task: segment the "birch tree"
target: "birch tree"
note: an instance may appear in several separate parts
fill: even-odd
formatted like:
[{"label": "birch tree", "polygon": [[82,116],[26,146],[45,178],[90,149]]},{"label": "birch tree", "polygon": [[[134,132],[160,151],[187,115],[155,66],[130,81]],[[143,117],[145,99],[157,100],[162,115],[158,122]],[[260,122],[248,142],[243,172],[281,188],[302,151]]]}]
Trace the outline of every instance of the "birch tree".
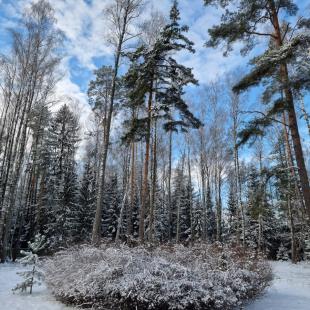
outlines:
[{"label": "birch tree", "polygon": [[131,26],[135,19],[139,16],[142,4],[142,0],[113,0],[112,4],[106,8],[105,15],[110,23],[109,27],[110,32],[109,41],[112,45],[114,50],[114,62],[110,97],[105,128],[105,133],[104,137],[100,176],[97,197],[95,217],[93,225],[92,240],[92,244],[98,244],[100,240],[101,230],[101,224],[103,200],[103,190],[105,182],[106,168],[110,138],[111,125],[114,108],[116,90],[117,78],[119,74],[119,69],[121,61],[121,57],[128,41],[135,37],[135,36],[132,32]]},{"label": "birch tree", "polygon": [[47,101],[57,80],[55,70],[60,60],[59,56],[55,54],[55,50],[61,44],[62,36],[55,26],[54,10],[46,0],[41,0],[31,5],[25,12],[19,23],[19,30],[11,30],[12,47],[10,56],[2,56],[1,60],[3,77],[2,86],[3,105],[1,131],[1,143],[2,159],[0,169],[0,206],[1,210],[0,221],[0,251],[2,262],[6,256],[8,237],[11,226],[11,219],[15,204],[16,190],[20,180],[24,160],[29,128],[30,114],[35,104]]}]

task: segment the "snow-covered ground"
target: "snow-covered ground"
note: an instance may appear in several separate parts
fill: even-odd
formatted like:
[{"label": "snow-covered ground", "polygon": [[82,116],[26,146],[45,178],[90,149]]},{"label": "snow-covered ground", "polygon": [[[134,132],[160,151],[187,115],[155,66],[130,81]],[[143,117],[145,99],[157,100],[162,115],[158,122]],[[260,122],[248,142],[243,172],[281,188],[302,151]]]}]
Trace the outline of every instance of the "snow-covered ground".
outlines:
[{"label": "snow-covered ground", "polygon": [[73,310],[74,308],[67,307],[56,301],[54,297],[50,294],[44,285],[38,286],[34,286],[32,295],[28,294],[23,294],[16,292],[13,295],[12,289],[17,283],[21,282],[21,277],[15,273],[24,270],[20,265],[16,264],[0,264],[0,309],[3,310]]},{"label": "snow-covered ground", "polygon": [[[310,310],[310,263],[302,263],[295,265],[288,262],[273,262],[274,280],[271,286],[267,290],[265,294],[258,299],[247,306],[246,310]],[[0,310],[72,310],[75,308],[68,308],[55,300],[48,291],[44,285],[40,287],[36,286],[32,295],[23,295],[19,293],[13,294],[11,290],[21,279],[15,272],[23,270],[20,266],[15,264],[5,264],[0,266]]]},{"label": "snow-covered ground", "polygon": [[295,265],[288,262],[272,262],[272,266],[274,275],[274,279],[272,285],[266,290],[265,294],[246,307],[246,310],[310,310],[310,263],[303,262]]}]

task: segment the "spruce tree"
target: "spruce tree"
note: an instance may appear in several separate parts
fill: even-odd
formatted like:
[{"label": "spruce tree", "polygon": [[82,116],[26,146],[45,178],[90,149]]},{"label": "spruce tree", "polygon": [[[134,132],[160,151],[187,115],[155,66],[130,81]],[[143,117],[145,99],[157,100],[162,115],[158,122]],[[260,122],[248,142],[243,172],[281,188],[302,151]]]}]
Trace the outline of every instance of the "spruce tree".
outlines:
[{"label": "spruce tree", "polygon": [[237,191],[233,177],[234,176],[230,176],[229,183],[229,189],[227,205],[228,221],[228,238],[233,241],[237,241],[236,239],[238,231],[238,210]]},{"label": "spruce tree", "polygon": [[40,285],[41,281],[44,277],[44,274],[38,269],[37,265],[39,257],[38,258],[38,253],[42,251],[47,245],[46,238],[44,235],[38,234],[35,237],[33,242],[28,242],[29,251],[21,251],[21,253],[24,256],[17,261],[25,266],[31,265],[31,270],[27,271],[20,272],[16,273],[20,275],[24,278],[24,281],[16,285],[16,287],[12,289],[14,292],[19,290],[22,292],[26,292],[29,287],[29,293],[32,294],[34,284]]},{"label": "spruce tree", "polygon": [[95,155],[93,149],[88,150],[85,160],[84,169],[80,186],[79,192],[79,196],[78,201],[80,209],[80,221],[81,230],[80,235],[81,240],[87,240],[85,241],[91,240],[91,236],[93,220],[95,212],[96,196],[96,185],[95,172],[96,166],[94,162]]},{"label": "spruce tree", "polygon": [[77,117],[71,111],[67,105],[63,105],[58,111],[52,121],[49,130],[48,142],[50,149],[50,163],[48,181],[46,193],[47,197],[46,199],[48,216],[48,222],[46,226],[46,232],[51,244],[52,248],[68,245],[78,240],[79,232],[81,228],[79,223],[80,215],[80,208],[77,202],[78,194],[78,186],[75,157],[78,141],[78,133],[79,127]]},{"label": "spruce tree", "polygon": [[112,240],[114,240],[116,236],[118,222],[120,211],[121,198],[120,193],[120,189],[118,183],[118,178],[117,174],[113,173],[106,181],[106,185],[104,191],[104,206],[103,211],[104,209],[103,220],[103,226],[102,230],[105,236]]},{"label": "spruce tree", "polygon": [[292,248],[290,251],[293,262],[296,262],[297,258],[297,243],[298,239],[302,240],[303,239],[301,227],[304,227],[300,224],[303,217],[303,213],[298,207],[299,201],[295,187],[297,184],[295,177],[291,174],[291,170],[288,164],[284,144],[284,139],[283,135],[279,135],[273,146],[273,149],[271,153],[275,162],[272,168],[273,178],[273,186],[275,189],[277,194],[275,206],[278,214],[278,245],[283,242],[283,246]]}]

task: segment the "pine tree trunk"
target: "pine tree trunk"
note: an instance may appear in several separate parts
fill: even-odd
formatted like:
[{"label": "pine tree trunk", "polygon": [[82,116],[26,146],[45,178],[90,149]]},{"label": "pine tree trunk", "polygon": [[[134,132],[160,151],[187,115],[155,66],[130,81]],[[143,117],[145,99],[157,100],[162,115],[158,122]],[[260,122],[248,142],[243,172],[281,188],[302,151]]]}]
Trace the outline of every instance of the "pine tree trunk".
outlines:
[{"label": "pine tree trunk", "polygon": [[155,200],[156,192],[157,172],[157,123],[155,119],[154,126],[153,149],[153,155],[152,176],[152,187],[151,192],[150,213],[150,228],[149,226],[150,234],[150,239],[149,237],[151,244],[154,240],[155,228]]},{"label": "pine tree trunk", "polygon": [[149,197],[148,178],[149,173],[150,151],[150,144],[151,132],[152,112],[153,90],[153,84],[154,82],[152,78],[150,89],[147,108],[148,117],[147,115],[147,124],[145,142],[145,156],[144,163],[143,178],[142,189],[141,202],[139,218],[139,238],[141,243],[144,243],[145,223],[145,216],[147,205],[149,202]]},{"label": "pine tree trunk", "polygon": [[[310,194],[309,181],[304,159],[298,127],[294,103],[293,95],[291,90],[289,86],[289,77],[287,65],[285,62],[280,65],[280,76],[282,84],[284,91],[288,114],[288,123],[290,130],[292,138],[296,161],[298,168],[298,172],[301,184],[302,192],[307,212],[308,218],[310,221]],[[274,0],[270,0],[269,3],[272,14],[273,24],[276,38],[275,42],[279,48],[283,45],[282,38],[281,29],[279,23],[278,14],[276,9]]]},{"label": "pine tree trunk", "polygon": [[[300,197],[301,195],[296,179],[295,171],[294,169],[290,143],[286,126],[286,119],[285,114],[284,112],[282,116],[283,124],[283,131],[285,143],[285,148],[286,152],[285,156],[286,160],[285,164],[289,169],[292,180],[293,179],[295,190],[296,195],[300,198],[301,205],[303,205],[303,201],[301,197]],[[291,201],[291,195],[290,193],[292,185],[290,181],[288,190],[287,201],[288,219],[290,231],[291,243],[291,253],[292,263],[296,263],[297,259],[296,252],[296,246],[295,227],[293,211],[293,207]]]},{"label": "pine tree trunk", "polygon": [[[236,193],[238,204],[239,205],[238,209],[241,215],[241,221],[242,239],[242,244],[244,249],[245,247],[245,215],[244,208],[242,200],[242,191],[240,174],[239,163],[239,154],[237,144],[237,125],[238,127],[237,120],[237,111],[234,111],[233,120],[233,130],[234,148],[233,150],[234,158],[235,180],[235,184],[237,192]],[[237,229],[237,234],[238,244],[240,241],[240,236],[239,229]]]},{"label": "pine tree trunk", "polygon": [[[298,185],[296,173],[294,167],[294,162],[293,162],[291,146],[287,129],[287,124],[285,112],[283,112],[282,116],[283,128],[283,132],[285,143],[286,157],[287,161],[286,164],[289,169],[290,173],[291,176],[294,182],[296,196],[299,198],[300,204],[303,210],[304,208],[305,210],[304,200],[303,202],[302,194]],[[302,213],[305,213],[302,209]]]}]

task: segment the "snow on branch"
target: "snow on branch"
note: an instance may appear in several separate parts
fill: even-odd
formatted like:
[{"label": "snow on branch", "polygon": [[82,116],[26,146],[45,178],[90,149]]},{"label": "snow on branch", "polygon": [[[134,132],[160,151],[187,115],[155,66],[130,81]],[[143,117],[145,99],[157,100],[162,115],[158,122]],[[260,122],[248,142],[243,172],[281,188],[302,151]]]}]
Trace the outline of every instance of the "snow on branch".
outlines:
[{"label": "snow on branch", "polygon": [[247,75],[237,84],[233,88],[234,91],[238,93],[244,91],[248,88],[252,86],[258,85],[262,79],[269,76],[274,73],[276,67],[282,63],[294,57],[298,48],[302,46],[310,46],[310,35],[298,35],[290,41],[286,42],[279,48],[273,48],[268,50],[262,55],[253,59],[251,63],[255,66],[253,70]]}]

